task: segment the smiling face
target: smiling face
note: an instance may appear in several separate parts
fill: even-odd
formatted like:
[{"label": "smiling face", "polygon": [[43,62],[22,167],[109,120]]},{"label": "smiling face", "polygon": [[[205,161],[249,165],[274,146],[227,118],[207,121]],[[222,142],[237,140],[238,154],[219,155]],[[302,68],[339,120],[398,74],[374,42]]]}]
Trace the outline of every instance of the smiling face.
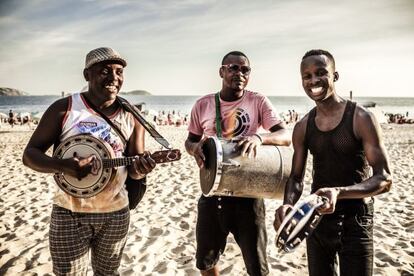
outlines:
[{"label": "smiling face", "polygon": [[338,79],[339,75],[335,70],[333,62],[325,55],[313,55],[307,57],[303,59],[301,65],[301,69],[302,85],[306,93],[312,100],[317,101],[323,101],[331,97],[335,93],[335,89],[334,82]]},{"label": "smiling face", "polygon": [[104,61],[106,62],[101,62],[94,65],[89,68],[84,70],[84,74],[85,78],[89,83],[89,91],[93,96],[102,101],[115,100],[116,96],[119,92],[122,86],[124,78],[123,73],[124,66],[118,62],[114,61]]},{"label": "smiling face", "polygon": [[223,79],[222,84],[222,90],[231,90],[235,92],[242,92],[248,84],[250,73],[250,66],[249,62],[247,58],[243,56],[234,55],[230,55],[225,58],[219,72],[221,78]]}]

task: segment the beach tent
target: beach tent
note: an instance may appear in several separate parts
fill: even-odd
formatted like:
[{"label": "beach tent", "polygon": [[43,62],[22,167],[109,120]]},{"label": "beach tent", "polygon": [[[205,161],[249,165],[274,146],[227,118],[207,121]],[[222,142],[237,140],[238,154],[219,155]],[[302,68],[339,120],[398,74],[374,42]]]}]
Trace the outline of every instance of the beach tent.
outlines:
[{"label": "beach tent", "polygon": [[8,115],[4,113],[0,112],[0,118],[8,118]]}]

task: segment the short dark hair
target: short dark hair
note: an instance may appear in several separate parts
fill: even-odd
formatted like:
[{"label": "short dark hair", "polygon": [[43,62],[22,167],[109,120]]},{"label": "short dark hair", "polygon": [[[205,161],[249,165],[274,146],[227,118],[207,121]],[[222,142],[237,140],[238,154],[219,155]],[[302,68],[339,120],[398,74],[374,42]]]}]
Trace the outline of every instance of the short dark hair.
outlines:
[{"label": "short dark hair", "polygon": [[313,49],[309,51],[305,53],[306,54],[302,57],[302,61],[306,58],[311,56],[324,55],[333,63],[333,68],[335,68],[335,60],[332,54],[325,50],[319,49]]},{"label": "short dark hair", "polygon": [[238,56],[242,56],[246,58],[249,63],[250,63],[249,59],[248,58],[243,52],[237,51],[232,51],[228,53],[223,57],[222,62],[221,64],[224,65],[224,63],[227,57],[231,55]]}]

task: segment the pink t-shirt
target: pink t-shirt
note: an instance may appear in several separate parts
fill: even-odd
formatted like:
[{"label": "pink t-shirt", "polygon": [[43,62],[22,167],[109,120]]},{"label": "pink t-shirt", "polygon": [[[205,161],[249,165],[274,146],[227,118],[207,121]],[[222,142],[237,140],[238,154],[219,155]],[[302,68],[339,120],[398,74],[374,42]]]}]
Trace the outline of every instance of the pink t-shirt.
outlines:
[{"label": "pink t-shirt", "polygon": [[[220,105],[222,120],[222,136],[228,139],[240,136],[250,136],[256,133],[261,126],[267,130],[281,122],[268,98],[258,93],[245,90],[243,97],[236,101],[230,102],[224,101],[220,99]],[[215,94],[209,94],[197,100],[191,112],[191,118],[188,131],[196,135],[216,136],[216,117]]]}]

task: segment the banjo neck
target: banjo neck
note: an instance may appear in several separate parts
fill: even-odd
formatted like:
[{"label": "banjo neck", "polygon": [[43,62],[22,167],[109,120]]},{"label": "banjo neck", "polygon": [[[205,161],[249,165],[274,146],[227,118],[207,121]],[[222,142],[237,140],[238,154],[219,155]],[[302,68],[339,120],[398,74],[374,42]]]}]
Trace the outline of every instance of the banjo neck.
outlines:
[{"label": "banjo neck", "polygon": [[[179,150],[177,149],[172,149],[174,150],[169,150],[155,151],[154,153],[150,154],[150,157],[157,163],[163,163],[176,161],[180,159],[181,155]],[[108,168],[112,168],[131,165],[134,161],[135,160],[135,156],[131,156],[133,157],[125,157],[106,159],[102,159],[102,165],[104,169]]]},{"label": "banjo neck", "polygon": [[109,168],[113,168],[118,167],[131,165],[133,162],[135,158],[136,157],[126,157],[124,158],[120,158],[106,159],[102,159],[102,165],[104,169]]}]

